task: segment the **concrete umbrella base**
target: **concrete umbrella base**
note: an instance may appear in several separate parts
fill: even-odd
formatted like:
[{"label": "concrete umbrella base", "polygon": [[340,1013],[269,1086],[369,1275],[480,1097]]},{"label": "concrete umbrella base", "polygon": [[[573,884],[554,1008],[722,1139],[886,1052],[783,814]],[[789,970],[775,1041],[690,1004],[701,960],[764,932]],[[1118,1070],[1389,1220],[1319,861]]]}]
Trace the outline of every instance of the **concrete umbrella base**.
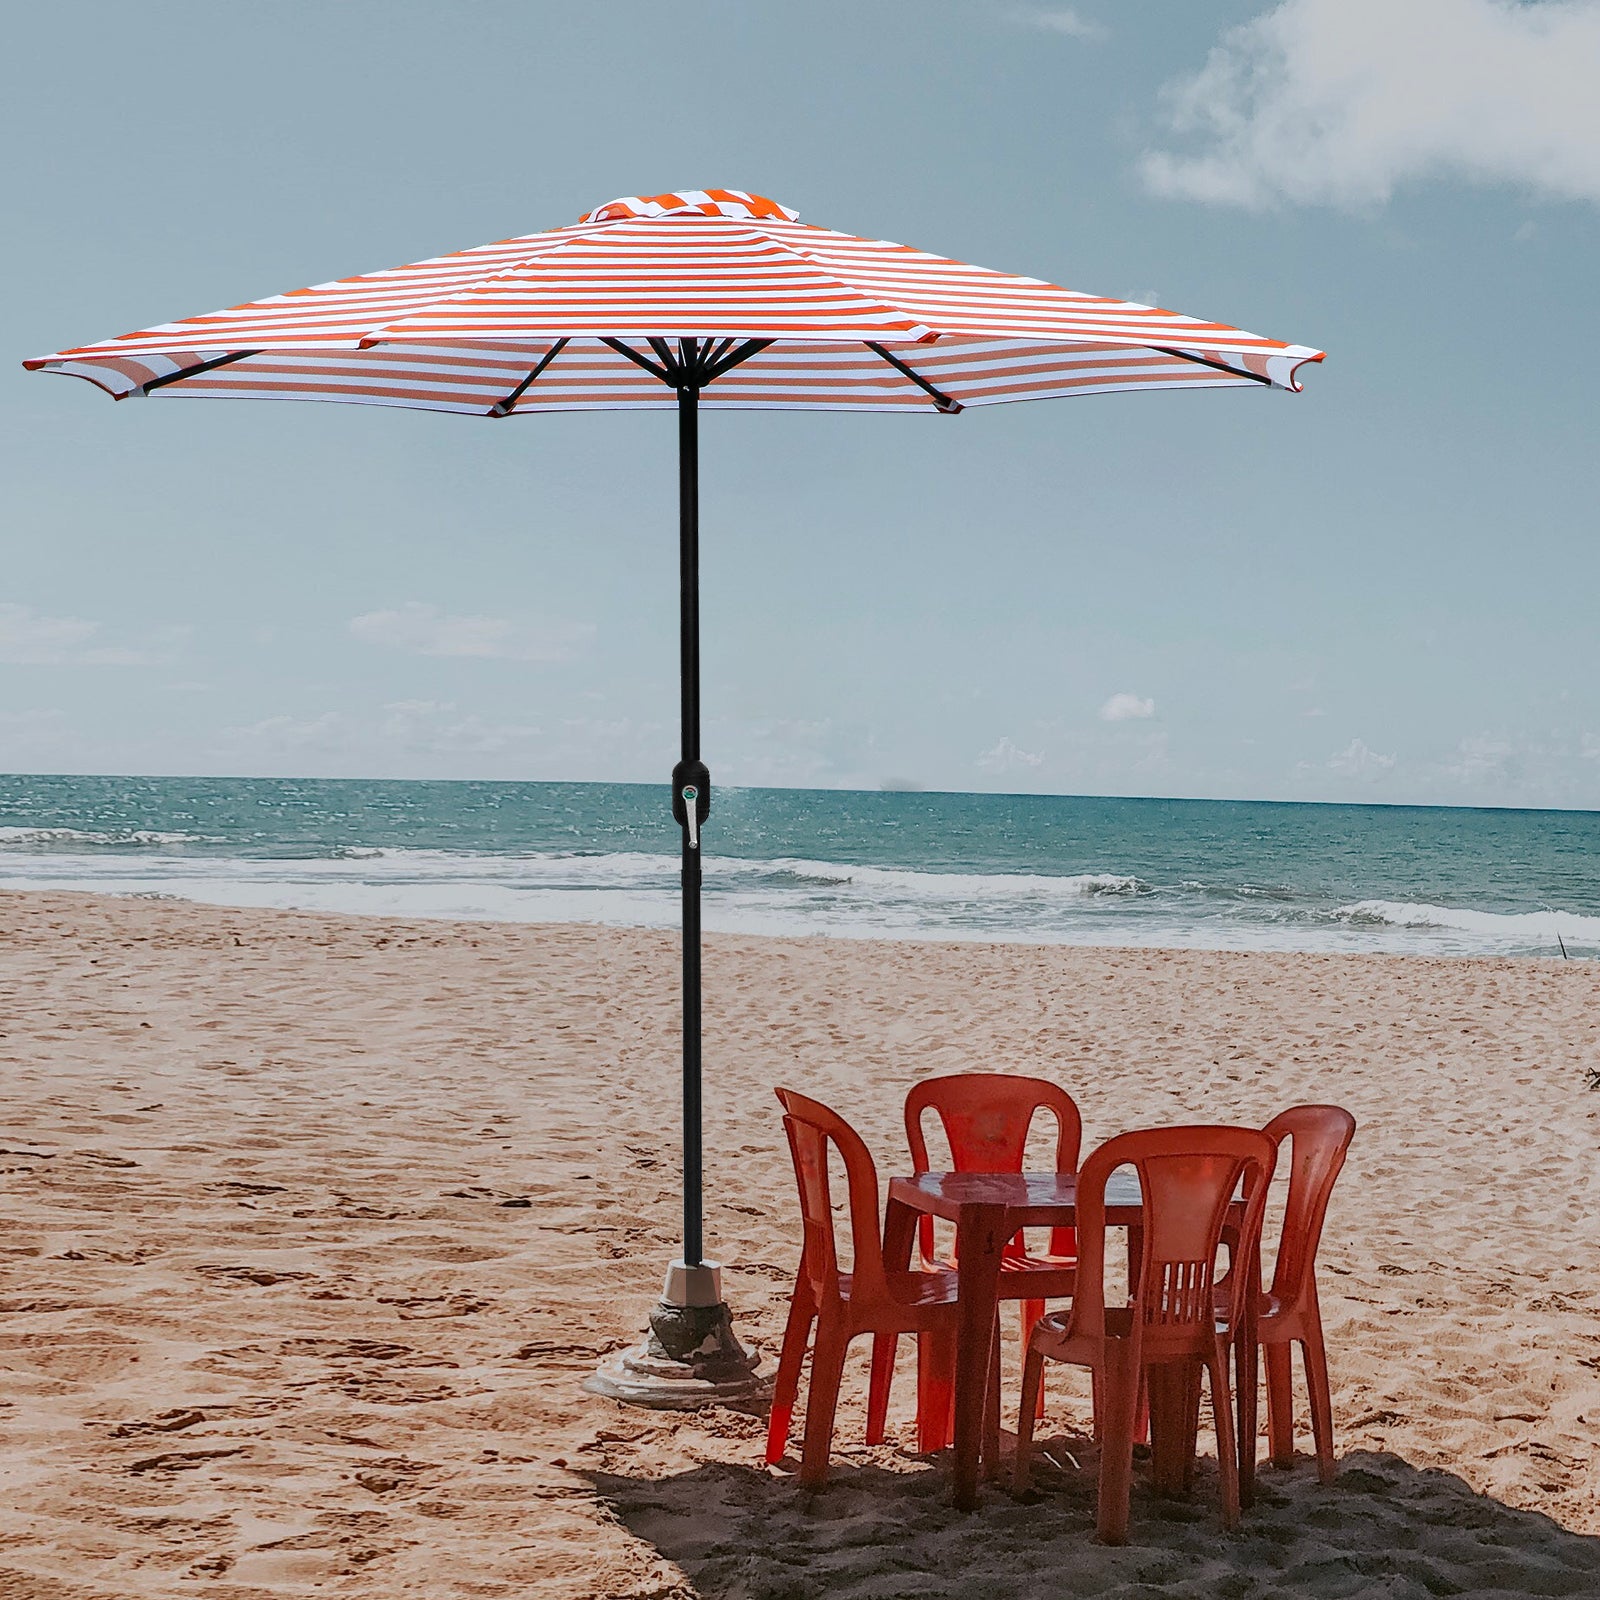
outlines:
[{"label": "concrete umbrella base", "polygon": [[690,1267],[679,1261],[670,1266],[662,1299],[649,1319],[649,1333],[640,1344],[609,1358],[583,1385],[591,1393],[654,1409],[692,1409],[713,1404],[748,1404],[764,1400],[769,1384],[755,1372],[760,1358],[744,1352],[733,1330],[729,1310],[721,1296],[720,1267],[710,1262]]}]

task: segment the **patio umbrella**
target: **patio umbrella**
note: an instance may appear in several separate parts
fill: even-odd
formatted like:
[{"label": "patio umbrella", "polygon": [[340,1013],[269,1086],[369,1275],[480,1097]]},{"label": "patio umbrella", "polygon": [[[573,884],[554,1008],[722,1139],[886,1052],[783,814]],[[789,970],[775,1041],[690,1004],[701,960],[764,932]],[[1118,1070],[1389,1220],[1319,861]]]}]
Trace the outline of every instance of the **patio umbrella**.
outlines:
[{"label": "patio umbrella", "polygon": [[271,297],[26,361],[27,368],[83,377],[117,398],[279,398],[396,406],[506,419],[555,410],[676,409],[679,433],[681,751],[671,777],[671,808],[682,835],[683,1246],[644,1344],[598,1380],[603,1390],[658,1404],[693,1404],[750,1391],[752,1366],[732,1333],[715,1263],[705,1262],[702,1243],[700,893],[702,832],[711,808],[711,781],[701,753],[698,588],[698,412],[703,408],[917,412],[951,417],[980,404],[1143,389],[1298,388],[1297,369],[1322,352],[1134,302],[1108,299],[801,222],[794,210],[740,190],[705,190],[616,199],[565,227]]}]

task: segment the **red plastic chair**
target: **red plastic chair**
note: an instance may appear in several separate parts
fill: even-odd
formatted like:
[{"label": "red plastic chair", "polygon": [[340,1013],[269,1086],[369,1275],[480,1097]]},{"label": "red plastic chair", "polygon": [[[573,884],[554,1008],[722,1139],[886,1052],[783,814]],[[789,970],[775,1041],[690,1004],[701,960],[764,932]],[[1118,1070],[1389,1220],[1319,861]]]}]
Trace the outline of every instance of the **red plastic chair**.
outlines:
[{"label": "red plastic chair", "polygon": [[[939,1115],[957,1172],[1021,1172],[1032,1119],[1039,1110],[1052,1112],[1057,1124],[1056,1172],[1075,1173],[1081,1144],[1081,1115],[1070,1094],[1047,1080],[1002,1073],[965,1073],[923,1080],[907,1093],[903,1117],[915,1173],[932,1170],[922,1123],[929,1107]],[[1072,1228],[1052,1229],[1048,1256],[1034,1260],[1048,1262],[1051,1257],[1069,1269],[1076,1259]],[[933,1218],[926,1215],[919,1219],[919,1241],[925,1266],[934,1266]],[[1026,1258],[1020,1235],[1003,1270],[1020,1271]],[[1007,1298],[1024,1298],[1015,1284],[1001,1291]],[[1070,1285],[1060,1293],[1071,1294]]]},{"label": "red plastic chair", "polygon": [[[848,1343],[862,1333],[918,1335],[918,1438],[921,1451],[942,1449],[950,1437],[957,1349],[957,1278],[952,1270],[916,1270],[884,1261],[879,1187],[872,1158],[860,1136],[833,1110],[789,1089],[777,1089],[794,1164],[804,1228],[802,1255],[783,1340],[769,1423],[766,1462],[775,1465],[784,1455],[803,1359],[814,1320],[816,1326],[800,1475],[801,1484],[819,1488],[826,1479],[840,1381]],[[847,1181],[853,1263],[850,1272],[839,1271],[828,1170],[828,1145],[842,1157]],[[882,1417],[869,1415],[869,1442],[874,1421],[881,1441]]]},{"label": "red plastic chair", "polygon": [[[1215,1312],[1220,1236],[1235,1192],[1241,1189],[1245,1206],[1239,1232],[1244,1249],[1257,1242],[1277,1145],[1264,1132],[1236,1127],[1198,1126],[1132,1132],[1109,1140],[1084,1161],[1077,1182],[1078,1284],[1071,1311],[1043,1317],[1030,1338],[1018,1425],[1014,1482],[1019,1489],[1027,1487],[1038,1388],[1046,1358],[1088,1367],[1094,1375],[1095,1425],[1100,1445],[1097,1532],[1105,1543],[1126,1542],[1133,1445],[1141,1377],[1159,1378],[1161,1393],[1195,1386],[1202,1367],[1209,1379],[1217,1440],[1225,1527],[1234,1528],[1239,1520],[1239,1473],[1227,1361],[1242,1312],[1244,1274],[1235,1273],[1224,1317]],[[1105,1291],[1105,1185],[1112,1172],[1125,1165],[1136,1168],[1143,1198],[1138,1276],[1126,1304],[1107,1306]],[[1170,1454],[1170,1439],[1157,1438],[1156,1452]]]},{"label": "red plastic chair", "polygon": [[1293,1461],[1291,1345],[1300,1343],[1305,1370],[1319,1478],[1326,1485],[1335,1475],[1330,1388],[1314,1267],[1329,1199],[1357,1126],[1351,1113],[1329,1104],[1292,1107],[1273,1119],[1264,1131],[1277,1145],[1291,1139],[1288,1198],[1272,1284],[1260,1303],[1258,1327],[1267,1380],[1269,1439],[1273,1464],[1287,1468]]},{"label": "red plastic chair", "polygon": [[[1021,1172],[1031,1123],[1040,1110],[1053,1114],[1057,1128],[1055,1168],[1058,1173],[1075,1173],[1081,1144],[1081,1114],[1069,1093],[1047,1080],[1013,1074],[969,1073],[930,1078],[914,1085],[905,1098],[904,1120],[914,1173],[932,1170],[922,1121],[930,1108],[939,1116],[957,1172]],[[1021,1301],[1021,1341],[1024,1348],[1049,1299],[1072,1296],[1077,1262],[1073,1228],[1052,1228],[1046,1252],[1031,1254],[1021,1233],[1005,1247],[998,1298]],[[875,1341],[873,1356],[873,1391],[868,1413],[880,1414],[879,1390],[887,1391],[894,1359],[893,1335]],[[935,1257],[933,1217],[924,1214],[918,1221],[919,1249],[925,1269],[944,1265]]]}]

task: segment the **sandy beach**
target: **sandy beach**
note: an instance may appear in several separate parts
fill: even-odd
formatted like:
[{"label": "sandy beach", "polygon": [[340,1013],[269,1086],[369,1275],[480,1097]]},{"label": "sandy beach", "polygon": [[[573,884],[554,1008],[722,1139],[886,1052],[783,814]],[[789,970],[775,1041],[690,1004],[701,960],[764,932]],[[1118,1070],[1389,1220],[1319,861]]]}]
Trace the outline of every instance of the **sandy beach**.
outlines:
[{"label": "sandy beach", "polygon": [[250,1600],[270,1596],[764,1597],[1033,1596],[1574,1595],[1600,1593],[1600,1096],[1585,1081],[1600,1061],[1600,964],[712,938],[706,952],[708,1222],[742,1336],[772,1357],[798,1247],[795,1205],[772,1084],[802,1086],[852,1117],[888,1172],[904,1168],[899,1101],[916,1076],[976,1067],[1038,1072],[1067,1085],[1084,1110],[1086,1144],[1133,1126],[1193,1119],[1256,1122],[1299,1100],[1337,1100],[1361,1122],[1321,1256],[1342,1478],[1324,1491],[1307,1462],[1262,1474],[1262,1498],[1236,1538],[1221,1535],[1211,1474],[1189,1501],[1158,1501],[1136,1478],[1131,1546],[1113,1552],[1091,1542],[1092,1478],[1069,1465],[1088,1456],[1086,1387],[1057,1379],[1042,1439],[1058,1458],[1033,1505],[991,1487],[973,1518],[948,1509],[946,1468],[910,1453],[910,1382],[897,1386],[888,1447],[860,1446],[865,1346],[851,1364],[831,1490],[813,1502],[759,1466],[762,1421],[733,1411],[667,1417],[622,1409],[579,1388],[601,1356],[636,1337],[674,1245],[677,1212],[675,939],[646,931],[351,919],[70,895],[0,896],[4,1222],[0,1235],[0,1595],[7,1600]]}]

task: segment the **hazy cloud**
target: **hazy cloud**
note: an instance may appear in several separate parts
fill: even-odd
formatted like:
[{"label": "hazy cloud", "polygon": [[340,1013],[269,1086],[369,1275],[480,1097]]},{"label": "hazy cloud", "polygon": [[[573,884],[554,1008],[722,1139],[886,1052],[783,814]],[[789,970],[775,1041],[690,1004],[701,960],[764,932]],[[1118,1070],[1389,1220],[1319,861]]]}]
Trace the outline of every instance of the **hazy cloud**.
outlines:
[{"label": "hazy cloud", "polygon": [[348,630],[357,639],[425,656],[533,661],[569,660],[595,633],[591,624],[563,622],[526,626],[504,618],[446,613],[436,605],[412,601],[398,608],[371,612],[350,619]]},{"label": "hazy cloud", "polygon": [[297,718],[284,714],[272,716],[255,723],[226,730],[225,737],[229,742],[269,753],[300,754],[307,752],[327,753],[347,749],[352,741],[352,723],[339,712],[329,711],[312,718]]},{"label": "hazy cloud", "polygon": [[1084,17],[1073,7],[1041,7],[1019,10],[1012,13],[1013,20],[1025,26],[1085,41],[1098,41],[1107,38],[1109,30],[1101,24]]},{"label": "hazy cloud", "polygon": [[[872,726],[856,720],[822,717],[754,715],[747,713],[715,718],[707,731],[707,749],[716,749],[715,773],[729,786],[759,785],[829,788],[869,788],[874,786],[883,763]],[[668,735],[662,747],[676,736]]]},{"label": "hazy cloud", "polygon": [[1444,765],[1444,774],[1457,782],[1470,785],[1499,784],[1519,776],[1520,762],[1517,748],[1510,740],[1485,734],[1475,734],[1462,739],[1451,757]]},{"label": "hazy cloud", "polygon": [[1493,0],[1289,0],[1224,35],[1199,72],[1167,85],[1162,98],[1168,132],[1191,142],[1185,151],[1153,150],[1143,160],[1143,177],[1154,192],[1214,203],[1260,208],[1279,200],[1353,208],[1382,203],[1404,182],[1443,177],[1516,185],[1545,197],[1600,201],[1600,0],[1546,0],[1536,5]]},{"label": "hazy cloud", "polygon": [[538,740],[542,731],[536,725],[497,722],[474,713],[461,713],[454,702],[407,700],[385,704],[379,732],[385,741],[393,741],[409,752],[428,754],[493,754],[530,746]]},{"label": "hazy cloud", "polygon": [[1111,696],[1101,707],[1099,713],[1100,719],[1107,722],[1117,722],[1152,718],[1156,713],[1154,698],[1142,697],[1130,692],[1119,692]]},{"label": "hazy cloud", "polygon": [[146,665],[158,658],[145,651],[98,644],[103,624],[85,619],[44,615],[27,606],[0,602],[0,663],[15,665],[69,665],[114,666]]},{"label": "hazy cloud", "polygon": [[1372,750],[1360,738],[1353,738],[1347,747],[1331,756],[1326,764],[1329,770],[1347,776],[1360,776],[1373,775],[1389,771],[1396,765],[1396,756],[1392,754],[1381,754]]},{"label": "hazy cloud", "polygon": [[994,746],[976,757],[975,765],[981,770],[1002,773],[1025,769],[1035,769],[1040,767],[1044,760],[1044,752],[1031,752],[1020,748],[1008,737],[1002,737]]}]

